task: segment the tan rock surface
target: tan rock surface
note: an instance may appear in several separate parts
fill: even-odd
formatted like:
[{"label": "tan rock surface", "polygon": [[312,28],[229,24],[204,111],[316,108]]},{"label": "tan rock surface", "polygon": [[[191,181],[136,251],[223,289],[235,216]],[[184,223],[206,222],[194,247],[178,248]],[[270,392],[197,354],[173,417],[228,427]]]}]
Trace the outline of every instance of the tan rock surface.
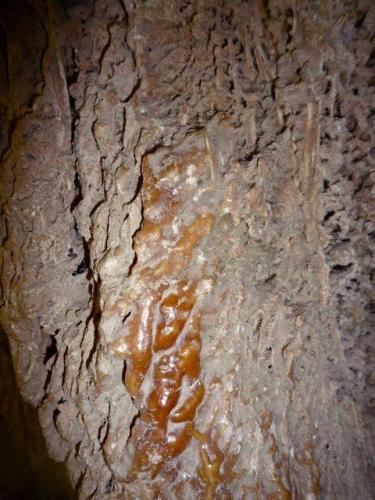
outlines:
[{"label": "tan rock surface", "polygon": [[2,130],[0,137],[2,234],[0,320],[10,344],[16,377],[22,396],[37,408],[49,455],[66,465],[76,496],[83,499],[205,499],[372,499],[374,490],[374,255],[373,183],[374,171],[374,44],[375,10],[372,1],[240,1],[93,0],[25,3],[20,0],[1,8],[0,51]]}]

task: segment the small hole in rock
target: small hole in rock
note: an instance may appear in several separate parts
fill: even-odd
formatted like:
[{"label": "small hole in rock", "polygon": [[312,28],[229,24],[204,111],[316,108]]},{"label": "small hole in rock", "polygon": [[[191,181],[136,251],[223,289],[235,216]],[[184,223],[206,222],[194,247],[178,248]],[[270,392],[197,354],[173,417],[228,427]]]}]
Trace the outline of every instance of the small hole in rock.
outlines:
[{"label": "small hole in rock", "polygon": [[335,215],[335,211],[333,210],[328,210],[325,215],[323,219],[324,222],[328,221],[329,219]]},{"label": "small hole in rock", "polygon": [[45,364],[54,356],[57,354],[57,344],[56,340],[54,336],[50,335],[49,344],[47,347],[45,352],[44,363]]},{"label": "small hole in rock", "polygon": [[56,420],[58,416],[61,412],[58,408],[55,408],[53,412],[53,420],[55,424],[56,422]]},{"label": "small hole in rock", "polygon": [[326,86],[325,93],[326,94],[328,94],[330,91],[332,87],[332,85],[331,81],[328,81]]},{"label": "small hole in rock", "polygon": [[356,128],[357,126],[357,122],[356,118],[352,115],[349,115],[346,122],[346,127],[349,132],[353,132]]},{"label": "small hole in rock", "polygon": [[84,258],[77,267],[75,271],[72,274],[72,276],[75,276],[83,273],[87,271],[88,269],[87,263],[85,258]]},{"label": "small hole in rock", "polygon": [[350,263],[346,265],[341,265],[339,264],[333,265],[331,269],[331,273],[340,273],[350,269],[351,268],[353,264],[351,263]]}]

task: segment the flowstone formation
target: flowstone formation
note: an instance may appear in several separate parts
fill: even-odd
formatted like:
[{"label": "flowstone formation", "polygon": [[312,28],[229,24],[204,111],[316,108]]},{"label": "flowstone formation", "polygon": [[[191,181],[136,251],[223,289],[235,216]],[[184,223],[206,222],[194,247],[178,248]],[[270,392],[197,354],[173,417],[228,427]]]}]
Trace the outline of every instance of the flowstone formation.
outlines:
[{"label": "flowstone formation", "polygon": [[[172,164],[164,166],[157,177],[147,159],[143,160],[141,194],[143,217],[142,225],[134,239],[137,260],[132,267],[132,282],[129,287],[129,299],[134,303],[134,310],[125,322],[125,331],[112,346],[113,353],[126,361],[125,385],[140,412],[140,419],[134,424],[129,449],[135,448],[129,479],[145,471],[149,471],[151,477],[155,477],[162,468],[167,468],[169,459],[176,457],[185,449],[192,437],[195,413],[204,396],[204,387],[200,380],[201,321],[202,309],[201,302],[212,286],[212,279],[203,253],[198,253],[199,243],[209,233],[215,219],[206,203],[202,203],[202,197],[210,188],[204,184],[211,184],[210,159],[203,149],[199,150],[195,144],[197,140],[190,140],[189,151],[172,156]],[[161,164],[165,163],[165,158],[160,157]]]},{"label": "flowstone formation", "polygon": [[326,499],[371,500],[374,489],[374,224],[373,220],[374,104],[374,45],[375,7],[371,1],[208,0],[204,1],[124,0],[18,1],[0,7],[0,38],[1,182],[1,280],[0,321],[9,343],[20,395],[36,408],[49,455],[65,467],[77,499]]}]

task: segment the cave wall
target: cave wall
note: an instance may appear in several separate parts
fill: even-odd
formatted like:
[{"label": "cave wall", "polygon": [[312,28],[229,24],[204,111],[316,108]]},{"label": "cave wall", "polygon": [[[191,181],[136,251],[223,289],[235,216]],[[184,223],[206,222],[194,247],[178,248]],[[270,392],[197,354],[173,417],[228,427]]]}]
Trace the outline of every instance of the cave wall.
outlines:
[{"label": "cave wall", "polygon": [[7,339],[4,332],[0,330],[0,450],[0,500],[69,500],[74,498],[72,489],[65,466],[61,463],[56,463],[47,453],[42,432],[39,424],[37,410],[19,395],[13,369],[12,360]]},{"label": "cave wall", "polygon": [[75,494],[81,498],[372,498],[374,470],[374,329],[372,200],[374,149],[374,43],[375,9],[371,1],[226,1],[100,0],[47,2],[21,1],[1,5],[0,44],[1,174],[1,324],[9,340],[18,387],[23,397],[37,409],[48,452],[56,461],[65,463]]}]

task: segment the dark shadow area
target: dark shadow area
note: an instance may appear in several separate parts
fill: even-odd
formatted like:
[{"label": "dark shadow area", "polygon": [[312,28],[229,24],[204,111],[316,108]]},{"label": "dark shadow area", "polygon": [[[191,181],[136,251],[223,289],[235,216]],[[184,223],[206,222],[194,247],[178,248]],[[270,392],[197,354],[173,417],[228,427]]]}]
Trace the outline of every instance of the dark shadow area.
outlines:
[{"label": "dark shadow area", "polygon": [[48,455],[40,427],[36,409],[22,399],[17,387],[13,369],[8,341],[3,331],[0,328],[0,500],[70,500],[74,498],[66,470],[64,465],[54,462]]}]

